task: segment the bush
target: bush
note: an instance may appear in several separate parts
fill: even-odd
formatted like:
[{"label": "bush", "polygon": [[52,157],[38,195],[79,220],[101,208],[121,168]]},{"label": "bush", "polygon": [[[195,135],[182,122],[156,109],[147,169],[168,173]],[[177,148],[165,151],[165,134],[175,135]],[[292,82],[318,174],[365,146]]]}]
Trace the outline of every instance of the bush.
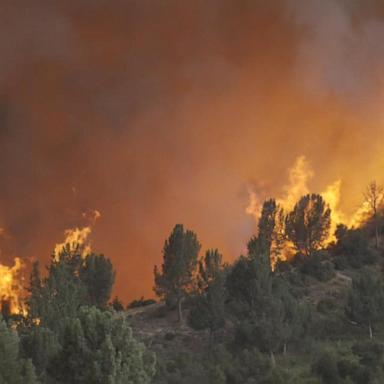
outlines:
[{"label": "bush", "polygon": [[131,309],[151,305],[156,303],[156,300],[152,299],[144,299],[144,297],[141,297],[141,298],[137,300],[133,300],[132,302],[128,304],[127,309]]},{"label": "bush", "polygon": [[319,376],[324,384],[338,384],[340,379],[338,368],[335,355],[329,351],[322,351],[316,359],[312,365],[312,372]]},{"label": "bush", "polygon": [[327,256],[322,253],[318,252],[313,255],[313,256],[303,259],[300,269],[301,273],[312,276],[320,281],[324,282],[329,280],[335,276],[334,266],[327,258]]},{"label": "bush", "polygon": [[317,305],[317,311],[323,314],[326,314],[333,311],[338,308],[338,306],[335,300],[331,298],[325,298],[321,300],[320,300]]},{"label": "bush", "polygon": [[377,254],[369,246],[369,237],[363,229],[349,229],[343,225],[339,225],[335,233],[337,240],[336,244],[332,247],[332,252],[334,256],[335,264],[338,269],[344,269],[350,266],[354,268],[359,268],[365,265],[375,263],[378,258]]}]

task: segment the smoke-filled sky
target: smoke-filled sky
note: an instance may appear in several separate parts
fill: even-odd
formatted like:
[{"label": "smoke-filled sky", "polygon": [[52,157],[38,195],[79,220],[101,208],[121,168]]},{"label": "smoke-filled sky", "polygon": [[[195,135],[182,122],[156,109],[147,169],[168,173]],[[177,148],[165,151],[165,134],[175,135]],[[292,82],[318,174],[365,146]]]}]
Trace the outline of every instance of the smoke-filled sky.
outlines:
[{"label": "smoke-filled sky", "polygon": [[288,178],[288,170],[299,156],[306,156],[315,176],[310,181],[311,190],[318,192],[335,180],[341,179],[341,207],[348,215],[361,201],[361,192],[371,179],[384,180],[384,86],[384,3],[380,0],[184,0],[2,0],[0,4],[0,225],[2,232],[0,262],[9,263],[13,255],[47,262],[55,244],[62,241],[64,229],[89,224],[89,213],[96,209],[103,215],[93,227],[92,248],[111,257],[117,271],[116,293],[125,301],[143,295],[151,295],[153,266],[160,263],[162,244],[174,225],[179,222],[196,231],[204,248],[218,247],[229,261],[238,255],[255,229],[254,219],[245,213],[249,200],[249,190],[258,190],[264,197],[279,195]]}]

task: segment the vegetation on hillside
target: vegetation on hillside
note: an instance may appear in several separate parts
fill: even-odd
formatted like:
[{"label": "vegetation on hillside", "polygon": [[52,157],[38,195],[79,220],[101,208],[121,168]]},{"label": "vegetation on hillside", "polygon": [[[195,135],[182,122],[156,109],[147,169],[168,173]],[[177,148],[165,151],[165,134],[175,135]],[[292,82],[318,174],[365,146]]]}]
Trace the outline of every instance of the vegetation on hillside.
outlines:
[{"label": "vegetation on hillside", "polygon": [[0,384],[80,384],[84,383],[133,384],[195,384],[286,384],[373,384],[384,383],[384,296],[382,232],[384,221],[381,188],[371,183],[366,195],[371,209],[365,223],[358,228],[349,228],[342,224],[338,226],[331,242],[331,210],[321,196],[314,194],[303,196],[290,212],[285,213],[275,200],[266,200],[263,206],[256,235],[249,240],[246,253],[230,263],[225,263],[218,249],[210,249],[200,256],[201,246],[196,233],[178,223],[164,243],[162,264],[154,269],[154,290],[163,303],[141,298],[130,303],[126,310],[118,298],[110,299],[115,276],[112,264],[106,256],[91,254],[83,257],[81,250],[73,246],[64,248],[58,257],[53,257],[44,276],[40,276],[40,267],[36,262],[31,272],[26,315],[12,315],[4,309],[0,325]]}]

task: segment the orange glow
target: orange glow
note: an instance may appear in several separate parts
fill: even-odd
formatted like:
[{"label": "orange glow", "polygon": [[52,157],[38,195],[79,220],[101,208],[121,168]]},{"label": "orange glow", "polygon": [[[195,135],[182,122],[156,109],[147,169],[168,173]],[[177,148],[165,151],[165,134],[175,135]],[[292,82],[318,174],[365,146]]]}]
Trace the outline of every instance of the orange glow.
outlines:
[{"label": "orange glow", "polygon": [[[47,263],[55,243],[92,239],[92,249],[109,257],[117,270],[115,294],[125,301],[153,294],[153,266],[161,263],[163,243],[176,223],[182,223],[197,234],[203,249],[219,248],[225,260],[231,262],[240,254],[254,231],[263,198],[275,197],[285,210],[290,210],[301,195],[310,192],[323,193],[332,210],[332,232],[337,222],[356,225],[367,210],[362,205],[364,186],[372,179],[384,183],[384,86],[384,4],[382,0],[362,1],[306,1],[292,0],[258,1],[215,0],[207,1],[93,1],[61,1],[2,0],[0,30],[1,61],[0,80],[0,180],[0,224],[11,231],[13,254]],[[104,215],[95,230],[81,214],[88,207],[98,207]]]},{"label": "orange glow", "polygon": [[24,266],[22,262],[19,258],[14,258],[14,265],[10,267],[0,264],[0,298],[1,302],[0,304],[6,302],[9,306],[10,313],[15,314],[25,314],[25,308],[22,301],[23,286],[22,285],[21,271]]},{"label": "orange glow", "polygon": [[90,222],[90,225],[85,227],[79,228],[68,229],[64,232],[65,236],[65,240],[61,243],[56,244],[54,248],[54,255],[56,260],[65,247],[69,247],[69,251],[73,251],[78,250],[81,252],[81,256],[85,257],[92,252],[91,242],[89,238],[92,232],[92,228],[95,223],[101,216],[100,211],[95,210],[91,214],[83,213],[83,217],[87,218]]},{"label": "orange glow", "polygon": [[[299,200],[303,196],[310,193],[309,183],[314,176],[314,172],[311,168],[305,156],[299,156],[292,167],[288,171],[288,178],[289,182],[282,188],[283,193],[276,200],[279,209],[281,209],[283,216],[293,209],[294,206]],[[363,218],[367,213],[368,207],[365,202],[348,220],[340,208],[341,184],[341,180],[337,180],[325,187],[324,191],[320,193],[331,210],[331,225],[328,237],[324,244],[328,244],[335,240],[334,233],[338,224],[342,223],[356,226],[361,224]],[[278,260],[289,260],[294,254],[294,248],[292,243],[288,240],[284,239],[281,249],[276,250],[276,242],[272,241],[271,260],[273,270]],[[262,205],[262,200],[254,190],[249,189],[249,204],[246,209],[246,213],[253,216],[258,221],[260,216]],[[277,222],[278,227],[277,232],[284,232],[284,228],[281,228],[282,225]]]}]

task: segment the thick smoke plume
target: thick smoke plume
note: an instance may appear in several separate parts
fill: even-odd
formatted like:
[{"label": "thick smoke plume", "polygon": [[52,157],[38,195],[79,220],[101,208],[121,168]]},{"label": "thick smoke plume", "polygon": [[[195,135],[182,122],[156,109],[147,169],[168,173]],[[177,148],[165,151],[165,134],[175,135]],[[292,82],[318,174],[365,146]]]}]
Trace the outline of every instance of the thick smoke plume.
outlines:
[{"label": "thick smoke plume", "polygon": [[308,181],[308,190],[321,192],[340,179],[340,210],[348,216],[360,205],[364,187],[372,178],[383,182],[384,157],[383,116],[384,6],[382,1],[292,0],[261,1],[241,0],[176,1],[36,0],[2,0],[0,7],[0,224],[8,236],[1,236],[1,263],[11,265],[14,255],[46,262],[67,228],[85,228],[90,223],[81,213],[96,209],[103,213],[92,233],[92,248],[111,257],[117,271],[117,293],[125,300],[144,294],[151,294],[153,264],[159,263],[163,241],[175,223],[181,222],[198,233],[204,247],[219,247],[228,260],[238,255],[255,229],[254,219],[245,213],[250,191],[263,190],[266,196],[278,196],[286,182],[287,169],[303,154],[310,163],[315,176]]}]

